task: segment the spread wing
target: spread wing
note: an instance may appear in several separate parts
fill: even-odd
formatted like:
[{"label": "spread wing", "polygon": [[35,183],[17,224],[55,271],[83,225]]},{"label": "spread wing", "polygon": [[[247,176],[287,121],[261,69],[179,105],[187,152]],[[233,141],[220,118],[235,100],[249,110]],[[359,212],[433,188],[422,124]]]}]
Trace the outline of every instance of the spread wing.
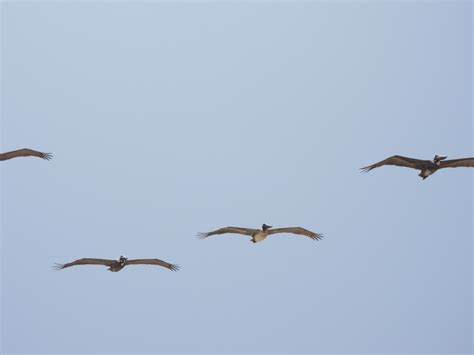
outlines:
[{"label": "spread wing", "polygon": [[449,160],[441,161],[440,164],[440,169],[443,168],[465,167],[474,167],[474,158],[470,157],[472,158],[465,158]]},{"label": "spread wing", "polygon": [[224,234],[226,233],[241,234],[251,236],[254,234],[259,232],[259,230],[257,229],[246,228],[236,227],[224,227],[226,228],[221,228],[217,230],[206,233],[198,233],[198,238],[202,239],[206,238],[212,235]]},{"label": "spread wing", "polygon": [[168,263],[159,259],[133,259],[131,260],[127,260],[125,264],[126,266],[129,265],[155,265],[164,267],[172,271],[177,271],[181,268],[177,265]]},{"label": "spread wing", "polygon": [[25,149],[21,149],[4,153],[0,153],[0,161],[6,160],[14,158],[21,157],[33,156],[47,160],[53,159],[52,158],[52,154],[50,153],[45,153],[37,151],[31,149],[23,148]]},{"label": "spread wing", "polygon": [[320,240],[324,237],[322,236],[324,235],[313,232],[301,227],[288,227],[284,228],[277,228],[268,230],[269,235],[273,234],[282,233],[289,233],[307,236],[308,237],[314,240]]},{"label": "spread wing", "polygon": [[423,160],[415,159],[397,155],[393,156],[372,165],[367,166],[360,169],[364,172],[367,172],[375,168],[380,167],[386,165],[391,165],[411,168],[416,169],[421,169],[422,165],[427,161]]},{"label": "spread wing", "polygon": [[54,269],[59,270],[70,267],[78,265],[101,265],[108,266],[110,267],[115,261],[116,260],[104,259],[87,258],[83,258],[72,262],[64,264],[60,264],[56,263],[53,267]]}]

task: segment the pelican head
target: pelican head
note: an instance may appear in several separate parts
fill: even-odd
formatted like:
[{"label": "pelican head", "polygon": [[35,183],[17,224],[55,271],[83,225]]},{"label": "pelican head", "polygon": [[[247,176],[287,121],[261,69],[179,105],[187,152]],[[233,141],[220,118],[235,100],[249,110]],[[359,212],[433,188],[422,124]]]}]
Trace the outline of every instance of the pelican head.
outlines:
[{"label": "pelican head", "polygon": [[121,255],[119,259],[120,264],[123,264],[121,265],[125,264],[125,263],[128,259],[128,258]]},{"label": "pelican head", "polygon": [[441,161],[446,159],[447,157],[448,156],[436,155],[435,155],[433,159],[433,162],[439,166]]},{"label": "pelican head", "polygon": [[273,227],[265,224],[262,225],[262,230],[265,231]]}]

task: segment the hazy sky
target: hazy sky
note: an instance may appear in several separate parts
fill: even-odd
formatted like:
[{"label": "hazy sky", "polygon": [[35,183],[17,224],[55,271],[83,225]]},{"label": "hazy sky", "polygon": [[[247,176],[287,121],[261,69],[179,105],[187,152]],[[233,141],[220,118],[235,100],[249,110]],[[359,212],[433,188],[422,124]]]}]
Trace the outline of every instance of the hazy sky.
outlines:
[{"label": "hazy sky", "polygon": [[[159,352],[380,352],[472,353],[472,300],[473,172],[467,169],[442,170],[423,182],[414,170],[386,167],[363,175],[357,169],[394,154],[430,159],[438,153],[454,158],[473,155],[472,96],[472,5],[471,1],[327,2],[150,2],[11,2],[2,2],[2,151],[26,147],[55,153],[51,162],[33,158],[2,161],[1,284],[2,323],[1,346],[2,353]],[[278,235],[254,245],[245,236],[229,235],[197,240],[194,234],[229,225],[257,227],[264,223],[279,227],[299,225],[326,235],[319,243],[301,236]],[[157,257],[182,266],[177,274],[161,268],[135,266],[113,274],[104,267],[78,267],[56,272],[50,266],[83,257],[116,258],[122,254],[132,258]]]}]

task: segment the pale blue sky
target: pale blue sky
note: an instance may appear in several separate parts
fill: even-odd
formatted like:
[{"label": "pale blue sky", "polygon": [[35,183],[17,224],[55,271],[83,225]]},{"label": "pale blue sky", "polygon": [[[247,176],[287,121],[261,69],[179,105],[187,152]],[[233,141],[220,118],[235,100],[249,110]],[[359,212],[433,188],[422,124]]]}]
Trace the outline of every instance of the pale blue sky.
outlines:
[{"label": "pale blue sky", "polygon": [[[388,167],[360,175],[358,168],[395,154],[431,159],[437,152],[453,158],[472,155],[472,4],[468,1],[436,2],[197,2],[50,2],[2,2],[2,151],[26,147],[54,153],[54,160],[20,159],[2,162],[1,287],[2,320],[1,349],[4,353],[31,352],[405,352],[472,353],[472,172],[465,168],[441,171],[423,182],[413,170]],[[300,236],[280,235],[254,245],[246,237],[229,235],[197,241],[194,234],[228,225],[257,227],[264,223],[279,226],[300,225],[326,235],[319,243]],[[154,267],[131,267],[114,274],[101,267],[81,267],[55,272],[49,266],[83,257],[117,258],[121,253],[131,258],[157,257],[183,266],[178,274]]]}]

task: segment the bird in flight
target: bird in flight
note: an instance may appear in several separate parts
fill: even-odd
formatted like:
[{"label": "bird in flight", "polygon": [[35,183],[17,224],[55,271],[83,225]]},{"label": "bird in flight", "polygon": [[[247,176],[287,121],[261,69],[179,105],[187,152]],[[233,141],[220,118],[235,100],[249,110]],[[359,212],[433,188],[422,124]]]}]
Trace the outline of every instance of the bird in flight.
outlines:
[{"label": "bird in flight", "polygon": [[8,152],[2,153],[0,153],[0,161],[8,160],[14,158],[21,157],[25,157],[32,156],[44,159],[45,160],[51,160],[53,156],[51,153],[45,153],[26,148],[21,149]]},{"label": "bird in flight", "polygon": [[445,168],[466,167],[474,167],[474,157],[449,160],[446,160],[447,156],[434,155],[433,160],[422,160],[396,155],[393,156],[374,164],[361,168],[364,173],[376,168],[387,165],[400,166],[420,170],[419,176],[425,179],[436,172],[437,170]]},{"label": "bird in flight", "polygon": [[131,265],[154,265],[164,267],[172,271],[177,271],[181,268],[177,265],[171,264],[166,262],[159,259],[129,259],[121,255],[118,260],[104,259],[89,258],[85,258],[79,259],[69,263],[63,264],[58,264],[56,263],[53,267],[54,269],[59,270],[70,267],[80,265],[98,265],[109,266],[108,270],[113,272],[117,272],[121,270],[126,266]]},{"label": "bird in flight", "polygon": [[280,233],[290,233],[302,235],[306,236],[314,240],[319,240],[323,238],[322,234],[315,233],[306,229],[299,227],[291,227],[270,229],[274,227],[264,224],[263,224],[261,229],[256,229],[236,227],[226,227],[222,228],[206,233],[198,233],[198,238],[203,239],[213,235],[217,235],[221,234],[230,233],[246,235],[251,237],[251,242],[256,243],[264,240],[270,235]]}]

